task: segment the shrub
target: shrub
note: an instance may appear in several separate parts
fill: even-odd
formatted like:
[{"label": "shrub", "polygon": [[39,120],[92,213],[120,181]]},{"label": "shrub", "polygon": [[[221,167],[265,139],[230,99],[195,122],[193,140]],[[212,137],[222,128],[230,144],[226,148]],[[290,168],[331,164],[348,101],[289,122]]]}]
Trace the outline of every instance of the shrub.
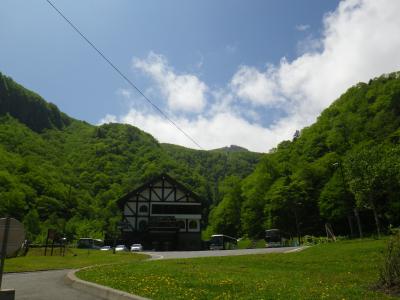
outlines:
[{"label": "shrub", "polygon": [[[325,236],[318,236],[306,235],[302,237],[302,244],[306,246],[310,246],[320,244],[326,243],[333,242],[333,239],[329,238]],[[336,236],[336,242],[342,241],[347,239],[347,237],[343,236]]]},{"label": "shrub", "polygon": [[391,237],[388,243],[386,251],[385,250],[383,265],[380,271],[379,278],[377,285],[378,288],[386,291],[392,293],[400,294],[400,231],[397,231],[397,233]]}]

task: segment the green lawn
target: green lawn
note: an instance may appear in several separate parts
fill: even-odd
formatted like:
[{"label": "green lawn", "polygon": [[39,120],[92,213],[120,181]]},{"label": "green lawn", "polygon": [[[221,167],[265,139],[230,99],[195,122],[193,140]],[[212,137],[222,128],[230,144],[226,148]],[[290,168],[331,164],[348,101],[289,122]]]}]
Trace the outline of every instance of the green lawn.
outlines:
[{"label": "green lawn", "polygon": [[139,295],[155,299],[394,299],[381,293],[375,292],[370,289],[377,276],[385,241],[371,240],[347,241],[335,243],[318,245],[297,253],[257,255],[233,257],[222,257],[140,262],[130,264],[107,266],[99,268],[93,268],[79,272],[78,276],[82,279],[98,283]]},{"label": "green lawn", "polygon": [[[147,258],[147,256],[140,254],[135,254],[127,252],[122,253],[112,254],[112,251],[87,250],[79,249],[73,249],[72,252],[68,251],[66,256],[63,257],[59,255],[59,251],[54,251],[55,256],[43,256],[44,251],[41,249],[31,249],[27,256],[14,258],[6,259],[5,264],[5,272],[15,272],[32,271],[56,269],[71,269],[94,265],[118,263],[132,263]],[[50,255],[50,251],[48,251],[48,255]]]},{"label": "green lawn", "polygon": [[265,240],[259,240],[253,241],[249,239],[243,239],[237,242],[237,249],[242,249],[259,248],[265,248],[266,246]]}]

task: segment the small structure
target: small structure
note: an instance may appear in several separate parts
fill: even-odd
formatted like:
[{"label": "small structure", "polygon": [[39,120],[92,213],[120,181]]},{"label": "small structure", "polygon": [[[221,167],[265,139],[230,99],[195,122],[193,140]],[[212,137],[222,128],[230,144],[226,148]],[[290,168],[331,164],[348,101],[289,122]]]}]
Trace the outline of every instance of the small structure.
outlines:
[{"label": "small structure", "polygon": [[145,249],[166,250],[200,250],[202,245],[201,240],[201,230],[200,226],[202,217],[201,213],[202,207],[200,198],[181,184],[166,174],[162,174],[122,197],[117,203],[123,214],[123,220],[126,225],[122,229],[122,239],[126,245],[130,245],[134,243],[139,243],[143,245]]},{"label": "small structure", "polygon": [[2,281],[5,259],[6,257],[14,255],[21,247],[25,239],[25,232],[23,224],[16,219],[7,217],[8,218],[1,218],[0,221],[0,300],[15,300],[15,289],[2,289]]}]

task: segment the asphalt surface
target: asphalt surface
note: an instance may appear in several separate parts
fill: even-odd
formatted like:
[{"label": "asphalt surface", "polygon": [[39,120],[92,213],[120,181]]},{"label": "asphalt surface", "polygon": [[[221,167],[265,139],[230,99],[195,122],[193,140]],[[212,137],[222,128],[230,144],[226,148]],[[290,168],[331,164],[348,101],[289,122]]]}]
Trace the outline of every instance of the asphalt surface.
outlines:
[{"label": "asphalt surface", "polygon": [[[56,270],[52,271],[27,272],[23,273],[6,273],[3,278],[2,289],[16,289],[16,300],[96,300],[98,298],[72,288],[64,283],[64,279],[69,270]],[[288,247],[286,248],[272,248],[254,249],[232,250],[202,251],[183,251],[161,252],[142,252],[151,256],[151,260],[162,259],[192,258],[199,257],[231,256],[257,254],[276,253],[298,251],[302,249],[298,247]]]},{"label": "asphalt surface", "polygon": [[66,275],[70,270],[57,270],[53,271],[44,271],[20,273],[8,273],[3,276],[3,280],[2,289],[15,289],[15,299],[18,300],[96,300],[98,298],[72,288],[64,283],[64,279]]},{"label": "asphalt surface", "polygon": [[269,248],[251,249],[229,250],[225,250],[191,251],[180,251],[158,252],[141,252],[149,255],[152,257],[150,260],[163,259],[172,259],[187,258],[206,257],[229,256],[247,255],[256,254],[281,253],[293,251],[297,251],[303,249],[300,247],[284,247],[280,248]]}]

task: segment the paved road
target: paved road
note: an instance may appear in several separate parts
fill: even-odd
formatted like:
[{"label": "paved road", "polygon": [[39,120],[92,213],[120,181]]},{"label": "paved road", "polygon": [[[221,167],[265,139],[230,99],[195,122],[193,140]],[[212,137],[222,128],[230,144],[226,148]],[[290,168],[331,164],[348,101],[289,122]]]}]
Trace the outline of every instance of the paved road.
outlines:
[{"label": "paved road", "polygon": [[[9,273],[4,275],[3,280],[3,289],[12,288],[16,290],[16,300],[96,300],[97,298],[83,292],[74,289],[64,283],[64,278],[69,270],[57,270],[53,271],[46,271],[19,273]],[[282,252],[297,251],[303,249],[298,247],[288,247],[286,248],[270,248],[256,249],[234,250],[206,251],[185,251],[163,252],[143,252],[152,256],[152,260],[159,259],[192,258],[197,257],[224,256],[229,256],[255,254],[276,253]]]},{"label": "paved road", "polygon": [[4,275],[3,280],[2,288],[7,289],[16,289],[16,300],[96,300],[98,298],[72,288],[64,283],[64,279],[69,270],[56,270],[54,271],[44,271],[20,273],[8,273]]},{"label": "paved road", "polygon": [[230,250],[224,250],[202,251],[181,251],[159,252],[142,252],[152,256],[151,260],[160,259],[168,259],[187,258],[204,257],[227,256],[247,255],[256,254],[279,253],[285,252],[296,251],[301,250],[301,247],[285,247],[281,248],[268,248],[252,249]]}]

